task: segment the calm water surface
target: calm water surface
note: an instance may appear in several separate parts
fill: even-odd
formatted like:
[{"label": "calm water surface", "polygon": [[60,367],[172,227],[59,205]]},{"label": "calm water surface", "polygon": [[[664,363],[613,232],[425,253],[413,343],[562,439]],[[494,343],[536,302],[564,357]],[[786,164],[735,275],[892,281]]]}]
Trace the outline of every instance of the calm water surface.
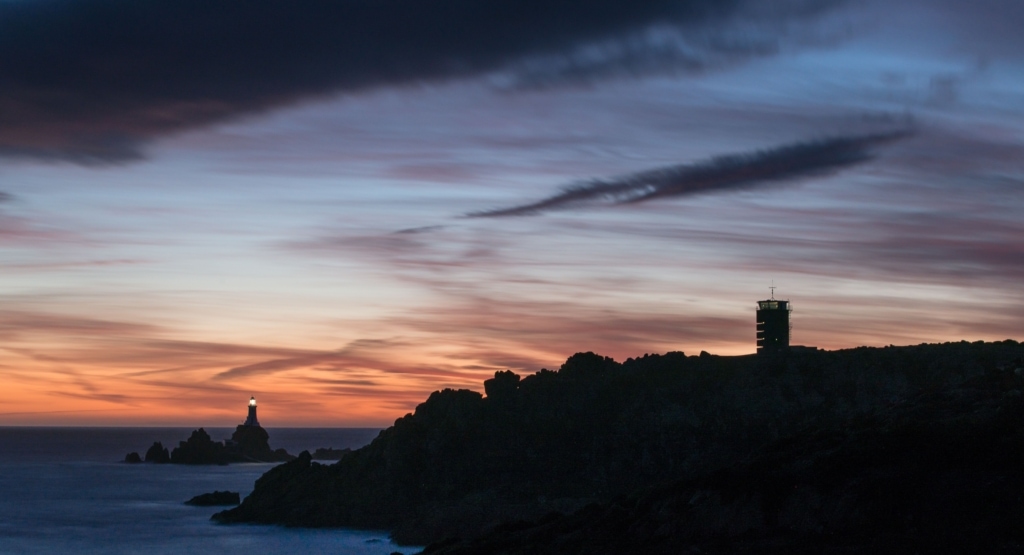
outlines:
[{"label": "calm water surface", "polygon": [[[273,464],[240,464],[227,466],[131,465],[119,462],[129,450],[143,453],[156,440],[171,448],[193,431],[186,428],[0,428],[0,554],[102,553],[107,554],[272,555],[297,553],[308,554],[369,555],[417,552],[418,548],[393,545],[384,532],[341,530],[308,530],[256,525],[224,526],[211,523],[208,518],[220,508],[187,506],[182,503],[197,494],[218,490],[239,491],[243,497],[252,491],[253,482]],[[354,448],[368,443],[379,431],[367,429],[269,429],[271,446],[294,453],[319,447]],[[207,428],[214,440],[230,437],[231,428]]]}]

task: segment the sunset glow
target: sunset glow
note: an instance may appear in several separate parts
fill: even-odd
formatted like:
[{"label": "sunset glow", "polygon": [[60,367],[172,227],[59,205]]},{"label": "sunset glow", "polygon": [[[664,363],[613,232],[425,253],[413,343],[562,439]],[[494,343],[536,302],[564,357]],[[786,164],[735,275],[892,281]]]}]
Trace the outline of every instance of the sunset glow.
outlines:
[{"label": "sunset glow", "polygon": [[[217,87],[174,97],[203,71],[176,73],[151,90],[106,74],[86,83],[54,77],[62,93],[96,101],[78,113],[53,116],[39,88],[49,79],[1,62],[0,113],[0,425],[237,425],[254,394],[263,426],[387,426],[441,387],[481,389],[497,369],[526,373],[556,368],[573,352],[592,351],[618,359],[672,351],[734,355],[754,353],[754,303],[770,294],[793,302],[793,343],[825,348],[1024,338],[1024,12],[1016,2],[974,3],[940,2],[838,2],[816,10],[739,8],[704,20],[638,19],[635,28],[564,31],[566,39],[467,60],[459,69],[417,73],[396,62],[389,71],[352,62],[340,77],[289,71],[216,75]],[[15,14],[25,30],[49,24],[24,1],[0,4],[0,37]],[[35,52],[36,40],[23,33],[13,47]],[[421,56],[414,67],[446,68]],[[380,65],[402,54],[382,50]],[[303,53],[284,53],[297,68]]]}]

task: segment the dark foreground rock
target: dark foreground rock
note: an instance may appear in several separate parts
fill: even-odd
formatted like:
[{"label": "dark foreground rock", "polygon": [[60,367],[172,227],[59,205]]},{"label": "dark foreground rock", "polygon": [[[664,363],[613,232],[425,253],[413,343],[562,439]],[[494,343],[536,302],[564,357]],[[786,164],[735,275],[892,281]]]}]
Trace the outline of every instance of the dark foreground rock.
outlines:
[{"label": "dark foreground rock", "polygon": [[184,503],[188,505],[201,506],[213,506],[236,505],[240,504],[240,495],[238,492],[222,491],[214,491],[214,492],[197,495]]},{"label": "dark foreground rock", "polygon": [[881,414],[855,422],[846,431],[810,431],[776,442],[749,461],[696,478],[659,485],[605,503],[593,504],[568,516],[554,513],[536,520],[505,523],[479,538],[438,542],[423,551],[428,555],[647,553],[768,554],[815,553],[871,554],[880,553],[1024,553],[1024,501],[1024,404],[1019,396],[982,379],[944,393],[923,394]]},{"label": "dark foreground rock", "polygon": [[[308,453],[265,474],[239,507],[213,515],[216,521],[389,529],[397,542],[424,545],[451,537],[467,538],[444,548],[501,552],[519,545],[532,546],[521,552],[546,552],[542,541],[564,546],[567,552],[617,552],[595,545],[642,545],[653,552],[670,552],[678,546],[730,550],[769,552],[774,541],[788,548],[822,538],[848,538],[853,550],[884,531],[886,539],[958,528],[973,539],[986,530],[1009,543],[995,511],[982,520],[949,521],[948,515],[914,509],[949,504],[968,517],[989,496],[1019,486],[1019,476],[1010,472],[1019,454],[1019,411],[1022,377],[1005,365],[1024,353],[1017,341],[803,352],[777,358],[658,355],[618,362],[590,353],[574,355],[556,372],[544,370],[524,378],[505,371],[484,383],[487,398],[468,390],[438,392],[367,445],[329,466],[314,462]],[[1015,516],[1019,509],[1004,496],[995,505]]]},{"label": "dark foreground rock", "polygon": [[129,452],[125,457],[124,462],[133,464],[138,463],[143,463],[142,459],[139,454],[140,453],[134,452]]},{"label": "dark foreground rock", "polygon": [[338,461],[353,451],[348,448],[339,449],[329,448],[317,448],[312,455],[312,459],[317,460],[325,460]]}]

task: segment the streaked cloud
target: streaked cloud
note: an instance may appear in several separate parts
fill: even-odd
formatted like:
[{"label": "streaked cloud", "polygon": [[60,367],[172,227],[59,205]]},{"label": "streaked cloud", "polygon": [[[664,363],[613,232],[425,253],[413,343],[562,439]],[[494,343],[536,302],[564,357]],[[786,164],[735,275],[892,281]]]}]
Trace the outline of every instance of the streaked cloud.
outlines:
[{"label": "streaked cloud", "polygon": [[550,210],[565,209],[600,202],[611,204],[636,203],[658,198],[677,197],[750,188],[815,176],[822,176],[869,160],[873,157],[871,149],[908,136],[909,130],[882,134],[835,138],[794,144],[743,154],[716,157],[701,163],[679,165],[645,171],[609,179],[595,179],[564,187],[562,192],[536,202],[512,207],[469,213],[468,217],[491,217],[531,215]]},{"label": "streaked cloud", "polygon": [[306,354],[302,356],[273,359],[231,368],[212,376],[217,380],[236,380],[285,371],[305,368],[336,369],[343,370],[347,367],[355,367],[378,366],[381,361],[381,352],[399,348],[405,346],[401,342],[382,340],[358,340],[334,352],[321,352]]},{"label": "streaked cloud", "polygon": [[62,335],[93,336],[99,337],[115,335],[120,336],[149,336],[159,329],[149,324],[134,322],[125,322],[103,319],[34,311],[0,310],[0,337],[11,339],[21,335],[39,333]]}]

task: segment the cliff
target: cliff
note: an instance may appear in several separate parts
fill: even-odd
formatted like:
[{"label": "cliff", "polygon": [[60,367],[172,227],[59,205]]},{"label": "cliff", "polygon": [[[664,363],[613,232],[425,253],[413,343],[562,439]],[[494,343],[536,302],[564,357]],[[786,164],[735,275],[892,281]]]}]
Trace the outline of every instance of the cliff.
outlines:
[{"label": "cliff", "polygon": [[[965,343],[793,353],[781,358],[689,356],[678,353],[646,356],[621,363],[590,353],[573,355],[557,372],[545,370],[523,378],[503,371],[484,384],[487,397],[468,390],[437,392],[369,444],[329,466],[313,462],[307,453],[266,473],[240,506],[213,516],[219,522],[255,522],[307,526],[337,526],[390,529],[397,541],[425,544],[448,537],[471,538],[509,521],[533,522],[549,513],[571,514],[584,507],[610,507],[610,501],[673,480],[682,491],[718,473],[737,469],[785,442],[818,454],[813,438],[833,437],[861,422],[866,434],[893,410],[915,406],[924,395],[954,395],[968,384],[986,383],[996,397],[1020,392],[1022,378],[1005,364],[1024,353],[1017,341]],[[750,483],[772,480],[753,472]]]},{"label": "cliff", "polygon": [[751,458],[734,465],[707,471],[695,478],[659,484],[610,501],[592,504],[569,515],[553,513],[532,521],[506,522],[480,537],[448,540],[426,547],[424,555],[493,555],[631,553],[675,555],[679,553],[742,554],[836,553],[872,555],[880,553],[1020,553],[1024,548],[1024,502],[1019,494],[1024,488],[1024,407],[1018,387],[1007,388],[1001,379],[981,376],[944,391],[921,393],[868,417],[853,420],[842,430],[821,430],[814,427],[768,445]]}]

